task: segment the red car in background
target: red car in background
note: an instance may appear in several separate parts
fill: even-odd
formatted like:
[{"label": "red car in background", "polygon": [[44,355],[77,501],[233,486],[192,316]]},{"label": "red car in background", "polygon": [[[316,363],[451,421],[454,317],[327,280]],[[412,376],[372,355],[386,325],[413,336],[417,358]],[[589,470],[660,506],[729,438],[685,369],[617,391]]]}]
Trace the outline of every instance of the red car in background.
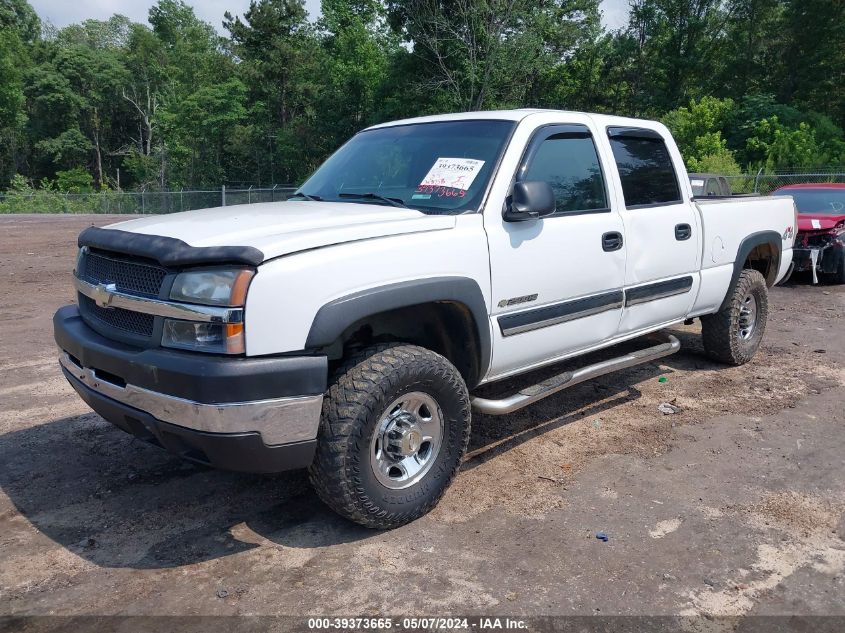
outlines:
[{"label": "red car in background", "polygon": [[834,283],[845,284],[845,184],[836,183],[832,184],[800,184],[785,186],[774,191],[771,195],[788,195],[793,197],[798,211],[798,224],[795,245],[793,251],[793,271],[812,271],[814,283],[818,282],[818,273],[828,275]]}]

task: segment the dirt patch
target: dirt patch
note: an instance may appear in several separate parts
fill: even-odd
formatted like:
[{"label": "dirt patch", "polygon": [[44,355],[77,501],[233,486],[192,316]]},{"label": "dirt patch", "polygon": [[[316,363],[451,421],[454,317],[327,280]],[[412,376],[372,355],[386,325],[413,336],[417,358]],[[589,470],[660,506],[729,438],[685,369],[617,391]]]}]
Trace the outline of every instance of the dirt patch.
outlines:
[{"label": "dirt patch", "polygon": [[765,525],[776,527],[797,537],[808,537],[818,533],[828,534],[835,533],[839,518],[845,511],[845,504],[819,497],[800,494],[794,491],[766,494],[760,503],[739,510],[755,514]]},{"label": "dirt patch", "polygon": [[[711,617],[744,615],[751,611],[759,600],[771,594],[774,589],[804,569],[811,569],[837,580],[845,569],[845,550],[837,538],[836,525],[845,508],[845,501],[789,491],[774,493],[764,493],[761,502],[749,505],[725,508],[727,512],[736,512],[752,529],[761,531],[763,541],[756,546],[756,560],[747,568],[742,569],[722,583],[725,588],[717,591],[709,588],[691,592],[688,596],[691,605],[683,612],[687,615],[704,615]],[[766,538],[766,534],[776,530],[780,538]]]},{"label": "dirt patch", "polygon": [[[496,417],[474,414],[473,438],[464,471],[435,511],[440,519],[449,522],[463,522],[495,507],[516,515],[538,517],[565,504],[561,494],[586,464],[600,455],[615,454],[652,458],[668,451],[675,428],[698,423],[718,413],[758,417],[793,407],[800,399],[845,385],[845,373],[832,357],[817,353],[805,345],[767,341],[751,364],[741,367],[724,367],[706,359],[700,340],[699,324],[670,329],[682,342],[682,351],[666,359],[583,384],[509,416]],[[530,375],[536,382],[554,373],[618,354],[629,344]],[[485,393],[512,394],[527,383],[525,377],[485,387]],[[658,411],[659,404],[670,401],[682,409],[678,414],[665,415]]]}]

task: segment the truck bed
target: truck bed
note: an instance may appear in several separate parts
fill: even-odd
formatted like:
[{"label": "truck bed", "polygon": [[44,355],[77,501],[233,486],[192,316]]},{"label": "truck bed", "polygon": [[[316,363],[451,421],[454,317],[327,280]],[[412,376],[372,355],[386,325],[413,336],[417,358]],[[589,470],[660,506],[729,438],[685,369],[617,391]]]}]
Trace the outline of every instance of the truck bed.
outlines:
[{"label": "truck bed", "polygon": [[771,283],[777,283],[785,277],[789,268],[797,223],[794,203],[791,197],[783,196],[772,197],[756,196],[724,198],[695,199],[694,203],[699,213],[702,229],[701,289],[690,316],[696,316],[714,311],[721,303],[731,283],[737,259],[747,257],[741,251],[743,241],[766,232],[781,245],[781,255],[777,271]]}]

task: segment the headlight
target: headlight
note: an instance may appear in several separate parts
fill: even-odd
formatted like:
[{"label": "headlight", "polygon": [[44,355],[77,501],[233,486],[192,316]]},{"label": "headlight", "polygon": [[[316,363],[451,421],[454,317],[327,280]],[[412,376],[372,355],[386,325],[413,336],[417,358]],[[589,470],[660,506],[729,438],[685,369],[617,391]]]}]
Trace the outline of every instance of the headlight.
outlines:
[{"label": "headlight", "polygon": [[245,352],[244,330],[243,323],[196,322],[171,319],[165,319],[162,336],[162,345],[167,347],[224,354],[241,354]]},{"label": "headlight", "polygon": [[[177,275],[170,292],[170,300],[189,303],[223,307],[244,308],[248,286],[255,273],[249,269],[206,269],[183,272]],[[243,310],[233,310],[239,319],[226,322],[222,319],[202,322],[173,319],[164,319],[161,345],[167,347],[223,354],[241,354],[245,352],[244,324],[242,320]]]},{"label": "headlight", "polygon": [[170,298],[174,300],[207,305],[226,306],[244,306],[247,289],[255,271],[244,269],[210,269],[184,272],[177,275],[170,293]]}]

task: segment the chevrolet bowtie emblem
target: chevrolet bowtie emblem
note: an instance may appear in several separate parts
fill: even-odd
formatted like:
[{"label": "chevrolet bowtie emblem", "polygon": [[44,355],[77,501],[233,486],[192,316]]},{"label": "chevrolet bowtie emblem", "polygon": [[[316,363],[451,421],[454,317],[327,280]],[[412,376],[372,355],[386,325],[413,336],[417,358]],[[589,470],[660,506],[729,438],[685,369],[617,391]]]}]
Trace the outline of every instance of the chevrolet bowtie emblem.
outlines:
[{"label": "chevrolet bowtie emblem", "polygon": [[111,302],[114,292],[116,292],[116,284],[112,283],[108,284],[103,284],[101,283],[93,288],[92,295],[91,297],[97,305],[103,308],[108,308]]}]

